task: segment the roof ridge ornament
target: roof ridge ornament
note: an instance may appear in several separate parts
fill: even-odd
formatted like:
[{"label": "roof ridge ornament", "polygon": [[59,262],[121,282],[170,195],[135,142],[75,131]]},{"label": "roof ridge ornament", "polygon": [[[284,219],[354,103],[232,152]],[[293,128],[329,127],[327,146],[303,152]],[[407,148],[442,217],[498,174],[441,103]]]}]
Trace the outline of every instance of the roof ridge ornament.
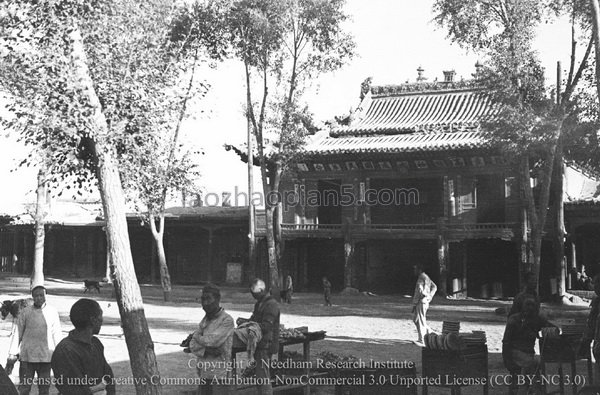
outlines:
[{"label": "roof ridge ornament", "polygon": [[421,65],[417,68],[418,77],[417,78],[417,82],[419,83],[423,82],[427,80],[427,77],[423,77],[425,76],[423,75],[425,70],[423,69]]},{"label": "roof ridge ornament", "polygon": [[370,87],[371,93],[374,97],[383,96],[390,96],[404,94],[433,92],[437,93],[445,91],[470,90],[480,90],[486,88],[480,80],[469,79],[465,80],[446,82],[429,82],[407,83],[396,85],[386,85],[372,86]]}]

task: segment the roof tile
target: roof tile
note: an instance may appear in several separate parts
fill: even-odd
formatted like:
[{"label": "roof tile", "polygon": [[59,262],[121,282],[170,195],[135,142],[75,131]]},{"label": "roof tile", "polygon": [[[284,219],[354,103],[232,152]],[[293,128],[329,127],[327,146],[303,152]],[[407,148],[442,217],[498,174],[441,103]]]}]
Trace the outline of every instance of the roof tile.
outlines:
[{"label": "roof tile", "polygon": [[493,105],[488,93],[480,89],[465,90],[418,92],[403,93],[392,96],[375,96],[367,95],[356,112],[354,121],[348,126],[342,126],[332,131],[331,135],[335,137],[382,134],[393,134],[448,130],[473,130],[478,128],[481,123],[493,120],[498,115],[498,106]]}]

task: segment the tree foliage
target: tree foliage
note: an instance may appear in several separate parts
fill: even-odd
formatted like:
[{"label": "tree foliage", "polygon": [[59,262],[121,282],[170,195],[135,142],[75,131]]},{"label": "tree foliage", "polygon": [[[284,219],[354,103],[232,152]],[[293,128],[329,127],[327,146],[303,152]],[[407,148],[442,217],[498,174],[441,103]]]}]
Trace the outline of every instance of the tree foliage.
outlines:
[{"label": "tree foliage", "polygon": [[[313,131],[312,118],[307,106],[301,100],[305,88],[319,75],[339,68],[354,55],[354,40],[344,29],[344,23],[348,18],[344,11],[344,0],[241,0],[231,2],[224,17],[233,53],[244,63],[246,82],[246,113],[257,143],[257,155],[260,166],[264,195],[268,196],[272,192],[278,192],[281,178],[301,152],[306,136]],[[279,273],[278,262],[281,252],[279,221],[275,211],[278,207],[277,203],[266,201],[267,244],[271,287],[276,295],[279,288]]]},{"label": "tree foliage", "polygon": [[[126,227],[121,181],[130,182],[134,177],[130,164],[143,165],[142,155],[150,155],[162,140],[164,133],[178,123],[182,97],[189,95],[189,90],[182,95],[180,85],[191,59],[197,60],[203,34],[190,41],[191,34],[178,17],[185,14],[173,1],[91,0],[8,0],[0,3],[0,89],[8,96],[10,112],[15,116],[3,120],[4,126],[20,132],[21,140],[43,155],[32,154],[31,158],[45,157],[51,165],[50,171],[57,181],[66,175],[74,176],[79,186],[99,181],[107,223],[108,246],[117,297],[134,376],[144,378],[149,384],[149,377],[158,373],[152,345],[133,268]],[[160,392],[160,386],[146,386],[140,381],[137,391]],[[187,168],[175,166],[173,179],[179,180]],[[158,154],[148,158],[160,159]]]},{"label": "tree foliage", "polygon": [[[2,121],[9,130],[20,130],[23,142],[50,155],[47,162],[53,166],[52,173],[56,175],[75,175],[80,185],[91,177],[94,169],[93,153],[90,146],[89,109],[77,90],[78,85],[72,78],[69,57],[70,44],[66,36],[75,22],[81,30],[87,55],[90,60],[89,69],[110,130],[110,142],[116,149],[121,164],[134,163],[141,155],[156,147],[164,137],[165,130],[174,130],[184,96],[191,95],[184,88],[187,69],[207,47],[200,44],[201,36],[191,40],[189,26],[182,25],[181,18],[186,9],[176,7],[174,2],[154,1],[48,1],[4,2],[2,17],[0,55],[1,88],[10,98],[9,110],[17,116]],[[198,83],[192,95],[205,92],[206,83]]]},{"label": "tree foliage", "polygon": [[[583,0],[436,0],[434,7],[437,23],[447,29],[448,37],[454,42],[477,53],[484,58],[484,70],[477,76],[492,95],[499,109],[497,118],[483,126],[490,132],[490,136],[514,162],[519,164],[521,183],[528,212],[527,218],[531,231],[529,266],[522,266],[522,270],[532,270],[539,275],[542,235],[545,228],[553,170],[562,166],[563,146],[569,144],[567,137],[579,134],[582,138],[579,142],[590,136],[589,125],[598,121],[589,119],[587,133],[581,122],[586,100],[581,96],[580,82],[589,65],[588,61],[591,49],[589,4]],[[560,78],[564,88],[557,95],[556,88],[548,88],[538,54],[533,46],[533,40],[540,24],[562,16],[568,17],[572,23],[571,48],[571,57],[566,78]],[[579,160],[584,156],[590,157],[590,147],[575,149],[564,149],[567,154],[578,152]],[[533,194],[529,177],[538,179],[539,193]],[[583,46],[578,40],[581,35],[584,39]]]}]

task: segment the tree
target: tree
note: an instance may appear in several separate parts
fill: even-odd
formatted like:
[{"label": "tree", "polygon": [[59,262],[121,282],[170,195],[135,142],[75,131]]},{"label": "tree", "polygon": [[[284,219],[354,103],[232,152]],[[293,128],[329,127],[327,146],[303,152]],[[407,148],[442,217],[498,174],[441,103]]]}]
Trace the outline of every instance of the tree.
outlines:
[{"label": "tree", "polygon": [[217,38],[211,35],[214,30],[208,25],[209,17],[199,12],[195,14],[194,7],[181,6],[171,24],[171,41],[178,45],[174,60],[160,65],[161,59],[157,59],[157,67],[164,70],[155,84],[163,88],[158,90],[160,97],[155,103],[151,113],[144,114],[146,128],[142,131],[152,137],[147,139],[145,144],[128,144],[132,160],[124,162],[122,168],[126,188],[135,201],[146,209],[145,221],[149,226],[156,247],[160,277],[165,301],[170,301],[171,281],[164,248],[165,214],[165,206],[170,192],[183,191],[195,191],[194,181],[199,175],[190,157],[197,152],[183,152],[179,142],[180,131],[190,103],[195,98],[204,97],[210,86],[206,81],[198,81],[197,74],[201,63],[208,59],[221,59],[222,55],[211,43],[218,42]]},{"label": "tree", "polygon": [[266,210],[267,242],[270,287],[274,295],[278,295],[279,285],[279,273],[278,262],[281,255],[280,204],[277,198],[283,173],[291,170],[291,165],[300,153],[306,137],[312,130],[312,118],[307,106],[302,103],[302,94],[309,82],[323,73],[338,69],[355,54],[353,38],[343,30],[343,24],[347,17],[343,10],[345,2],[341,0],[324,1],[320,0],[241,0],[230,3],[223,18],[228,31],[235,56],[243,62],[246,82],[246,114],[256,141],[256,158],[259,164]]},{"label": "tree", "polygon": [[175,81],[177,73],[173,67],[179,59],[178,51],[182,46],[172,34],[172,21],[177,9],[172,2],[153,0],[144,2],[99,0],[81,1],[64,0],[20,1],[12,0],[0,3],[0,86],[11,98],[9,109],[17,116],[4,123],[10,128],[20,130],[22,140],[35,148],[50,153],[55,179],[69,173],[79,187],[88,187],[96,181],[102,198],[111,271],[137,393],[161,393],[161,385],[153,384],[159,373],[132,260],[127,228],[125,199],[121,182],[120,164],[132,160],[132,147],[149,143],[149,115],[165,97],[156,88],[164,88],[164,80]]},{"label": "tree", "polygon": [[[163,139],[157,135],[155,144],[151,145],[137,146],[132,161],[122,165],[121,170],[124,174],[125,189],[138,208],[143,213],[143,222],[148,225],[151,232],[156,250],[160,278],[164,300],[169,302],[172,290],[169,269],[167,265],[164,243],[165,225],[165,207],[169,196],[176,191],[194,191],[195,187],[194,182],[198,175],[189,155],[184,155],[180,158],[175,157],[178,146],[171,146],[176,139],[178,127],[173,136],[166,135]],[[172,132],[170,129],[165,132]]]},{"label": "tree", "polygon": [[[577,65],[577,56],[576,26],[589,36],[589,13],[583,1],[575,0],[562,2],[531,0],[436,0],[434,7],[438,24],[447,28],[449,39],[486,57],[486,68],[481,78],[501,107],[498,121],[485,125],[491,133],[492,137],[519,166],[520,183],[527,206],[527,218],[532,235],[527,245],[529,252],[522,254],[522,271],[532,270],[539,279],[542,238],[545,227],[554,169],[562,168],[564,136],[572,126],[575,114],[574,105],[576,100],[573,96],[587,66],[592,43],[590,39]],[[547,18],[569,14],[573,26],[572,35],[571,60],[564,90],[557,92],[556,100],[552,100],[545,87],[544,73],[532,44],[536,27]],[[529,181],[536,178],[538,186],[534,189]],[[560,283],[559,295],[564,291],[564,282]]]},{"label": "tree", "polygon": [[43,265],[44,261],[45,227],[45,218],[47,214],[46,210],[47,188],[45,170],[39,169],[37,177],[36,200],[36,207],[34,216],[35,228],[34,262],[30,282],[30,288],[44,283]]}]

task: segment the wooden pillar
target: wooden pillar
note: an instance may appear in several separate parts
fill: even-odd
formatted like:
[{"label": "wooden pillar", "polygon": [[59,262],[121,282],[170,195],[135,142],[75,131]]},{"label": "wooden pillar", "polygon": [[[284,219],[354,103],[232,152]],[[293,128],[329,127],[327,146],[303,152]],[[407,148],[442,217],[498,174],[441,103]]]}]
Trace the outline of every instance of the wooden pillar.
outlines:
[{"label": "wooden pillar", "polygon": [[208,246],[207,250],[208,260],[207,265],[208,269],[207,278],[209,282],[213,282],[213,253],[212,249],[213,249],[212,243],[213,239],[213,228],[211,227],[212,228],[208,228]]},{"label": "wooden pillar", "polygon": [[56,265],[54,255],[55,248],[54,245],[54,234],[49,227],[45,234],[44,265],[44,274],[52,274],[55,269],[56,269]]},{"label": "wooden pillar", "polygon": [[100,273],[107,278],[106,275],[106,270],[100,270],[106,268],[102,265],[105,263],[104,248],[104,234],[102,230],[98,231],[98,227],[95,230],[96,239],[95,256],[94,267],[95,273]]},{"label": "wooden pillar", "polygon": [[462,291],[465,298],[468,297],[468,244],[466,240],[462,242],[463,246],[462,251]]},{"label": "wooden pillar", "polygon": [[72,237],[72,271],[76,277],[79,276],[78,264],[77,259],[77,251],[78,247],[77,238],[77,232],[73,231],[71,231]]},{"label": "wooden pillar", "polygon": [[21,261],[22,267],[22,273],[27,274],[31,274],[30,255],[31,257],[30,251],[29,232],[25,231],[27,232],[23,232],[23,252]]},{"label": "wooden pillar", "polygon": [[[364,206],[365,212],[365,224],[371,224],[371,206],[365,202]],[[370,190],[370,178],[366,178],[365,181],[365,190]]]},{"label": "wooden pillar", "polygon": [[345,237],[344,242],[344,288],[352,288],[352,276],[353,270],[352,266],[354,255],[355,246],[355,242],[349,237]]},{"label": "wooden pillar", "polygon": [[448,259],[448,242],[445,235],[445,225],[444,218],[439,218],[437,225],[438,230],[437,243],[438,269],[439,280],[438,281],[438,290],[442,296],[446,296],[448,294],[447,285]]},{"label": "wooden pillar", "polygon": [[86,276],[89,275],[93,277],[95,276],[93,261],[94,263],[93,254],[94,256],[94,251],[93,234],[89,231],[85,233],[87,245],[86,256]]},{"label": "wooden pillar", "polygon": [[448,176],[444,176],[443,179],[443,198],[442,196],[443,202],[443,217],[448,218],[450,211],[449,205],[450,197],[449,185]]},{"label": "wooden pillar", "polygon": [[17,265],[19,260],[18,257],[18,232],[13,227],[12,237],[13,235],[13,245],[12,249],[11,266],[11,272],[16,273],[14,272],[18,272],[18,270]]},{"label": "wooden pillar", "polygon": [[303,287],[306,289],[308,286],[308,249],[305,241],[302,241],[301,248],[300,246],[301,254],[302,275]]},{"label": "wooden pillar", "polygon": [[568,277],[567,275],[568,283],[568,289],[572,289],[574,280],[577,280],[572,277],[572,273],[577,269],[577,257],[576,242],[576,238],[574,234],[570,238],[569,242],[570,244],[569,264]]}]

